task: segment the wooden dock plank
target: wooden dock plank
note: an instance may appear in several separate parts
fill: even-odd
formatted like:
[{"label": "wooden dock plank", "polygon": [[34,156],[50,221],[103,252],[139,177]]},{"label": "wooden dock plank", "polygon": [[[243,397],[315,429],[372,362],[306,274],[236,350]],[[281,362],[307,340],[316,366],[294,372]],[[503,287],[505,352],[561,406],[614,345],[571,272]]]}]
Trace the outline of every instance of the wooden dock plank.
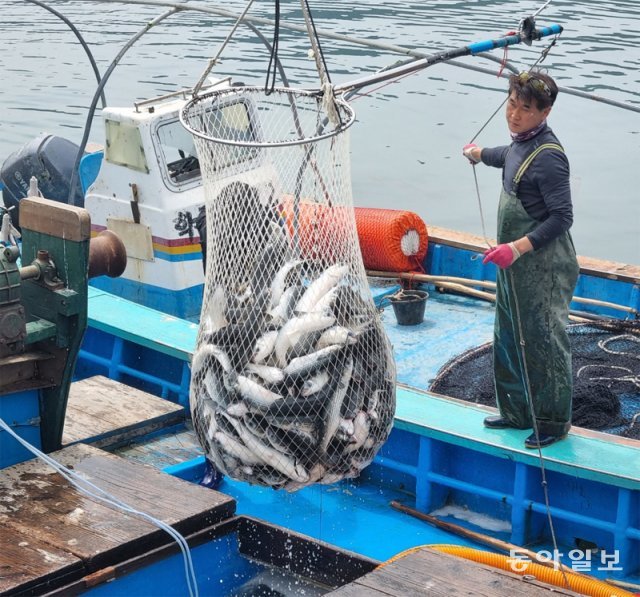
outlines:
[{"label": "wooden dock plank", "polygon": [[20,586],[25,589],[39,579],[44,582],[64,570],[71,572],[82,569],[82,563],[80,559],[69,553],[58,549],[33,537],[19,537],[12,529],[0,524],[0,594],[4,594],[10,590]]},{"label": "wooden dock plank", "polygon": [[[53,559],[51,573],[57,561],[60,574],[75,563],[75,559],[81,560],[86,573],[172,541],[167,534],[145,520],[109,507],[77,491],[60,475],[43,463],[32,460],[0,471],[0,522],[5,542],[17,545],[34,541],[48,546],[51,553],[62,552],[68,556]],[[172,525],[183,534],[188,534],[205,525],[213,524],[234,515],[236,502],[228,496],[173,477],[148,466],[126,460],[85,444],[75,444],[52,454],[55,459],[128,505]],[[19,583],[23,573],[22,558],[12,562],[3,562],[3,575]]]},{"label": "wooden dock plank", "polygon": [[548,597],[552,594],[578,597],[577,593],[558,587],[551,587],[535,581],[525,580],[518,575],[436,551],[425,547],[411,553],[374,571],[343,587],[328,594],[334,597],[363,597],[390,596],[405,597],[409,595],[449,596],[472,595],[476,597]]},{"label": "wooden dock plank", "polygon": [[184,418],[184,409],[178,405],[145,392],[102,376],[96,376],[72,383],[69,397],[62,443],[66,445],[80,441],[102,447],[113,445],[131,440],[161,428],[182,422]]},{"label": "wooden dock plank", "polygon": [[203,455],[203,450],[197,439],[190,423],[187,423],[184,428],[149,439],[143,442],[130,444],[114,448],[113,453],[130,460],[153,466],[160,469],[194,459]]}]

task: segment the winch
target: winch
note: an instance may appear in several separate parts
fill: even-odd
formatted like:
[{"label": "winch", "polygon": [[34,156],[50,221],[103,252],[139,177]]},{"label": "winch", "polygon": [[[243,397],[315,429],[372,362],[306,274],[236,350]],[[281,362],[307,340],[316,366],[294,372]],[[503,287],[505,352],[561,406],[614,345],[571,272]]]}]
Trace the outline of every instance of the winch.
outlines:
[{"label": "winch", "polygon": [[[33,196],[22,200],[19,207],[22,238],[21,246],[7,242],[0,244],[0,417],[20,436],[46,452],[58,449],[61,444],[67,401],[76,361],[88,320],[88,279],[97,275],[119,276],[126,267],[125,247],[115,233],[107,230],[92,240],[90,216],[85,209]],[[25,459],[31,455],[5,432],[0,430],[0,469]]]}]

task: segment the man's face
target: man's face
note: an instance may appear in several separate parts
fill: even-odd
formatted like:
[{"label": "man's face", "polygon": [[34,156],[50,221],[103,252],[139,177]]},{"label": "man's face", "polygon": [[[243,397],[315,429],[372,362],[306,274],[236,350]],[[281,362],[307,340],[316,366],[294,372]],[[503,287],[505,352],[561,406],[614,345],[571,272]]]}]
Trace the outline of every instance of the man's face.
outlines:
[{"label": "man's face", "polygon": [[515,91],[512,91],[507,101],[506,110],[506,117],[509,129],[513,133],[522,133],[532,129],[539,125],[547,116],[551,110],[550,106],[540,111],[537,107],[533,98],[530,103],[524,101],[516,96]]}]

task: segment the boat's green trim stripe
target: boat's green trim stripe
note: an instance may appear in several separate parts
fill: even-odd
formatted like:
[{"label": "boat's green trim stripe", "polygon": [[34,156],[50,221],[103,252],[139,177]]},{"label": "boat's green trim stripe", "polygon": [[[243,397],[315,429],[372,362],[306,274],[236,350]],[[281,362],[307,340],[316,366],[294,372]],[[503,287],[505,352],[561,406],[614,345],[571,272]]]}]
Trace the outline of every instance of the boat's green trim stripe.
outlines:
[{"label": "boat's green trim stripe", "polygon": [[[538,452],[524,449],[524,439],[531,431],[485,429],[481,423],[488,412],[469,404],[448,400],[420,390],[398,386],[395,427],[418,434],[539,467]],[[159,312],[89,287],[89,326],[185,361],[190,361],[196,339],[197,325]],[[544,449],[545,465],[548,469],[617,486],[640,490],[640,448],[618,444],[595,438],[571,434],[568,439]]]},{"label": "boat's green trim stripe", "polygon": [[89,306],[89,326],[143,346],[185,361],[190,361],[195,345],[198,328],[196,324],[171,316],[118,297],[90,286],[88,298]]},{"label": "boat's green trim stripe", "polygon": [[[478,408],[471,404],[462,403],[410,388],[398,386],[395,427],[421,435],[492,454],[534,466],[539,466],[538,451],[524,448],[524,440],[532,432],[528,430],[491,430],[483,427],[483,420],[488,414],[487,410]],[[606,440],[571,433],[567,439],[542,450],[546,469],[640,491],[640,448],[614,443]]]}]

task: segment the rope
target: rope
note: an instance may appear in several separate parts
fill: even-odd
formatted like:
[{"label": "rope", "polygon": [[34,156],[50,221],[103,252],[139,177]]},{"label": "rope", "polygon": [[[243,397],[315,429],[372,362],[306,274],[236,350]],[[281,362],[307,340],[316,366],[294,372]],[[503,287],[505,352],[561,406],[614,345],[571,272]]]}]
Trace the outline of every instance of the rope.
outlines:
[{"label": "rope", "polygon": [[[558,553],[558,547],[553,520],[550,509],[550,504],[544,459],[539,441],[539,431],[532,399],[532,395],[530,381],[526,359],[526,350],[518,299],[515,289],[515,284],[513,275],[513,271],[508,269],[510,290],[514,301],[515,315],[518,331],[518,338],[520,347],[522,370],[524,381],[527,403],[529,407],[533,430],[535,435],[538,447],[537,447],[541,473],[541,483],[543,490],[546,512],[551,534],[554,553]],[[562,574],[567,587],[571,591],[571,586],[563,564],[559,563],[559,568]]]},{"label": "rope", "polygon": [[273,40],[271,48],[269,63],[267,70],[264,90],[266,95],[270,95],[273,91],[275,87],[276,75],[276,66],[278,62],[280,19],[280,0],[275,0],[275,19]]},{"label": "rope", "polygon": [[318,34],[308,2],[308,0],[301,0],[302,9],[315,61],[321,84],[323,86],[328,83],[331,84],[331,80],[321,46]]},{"label": "rope", "polygon": [[308,0],[301,0],[301,6],[307,29],[314,58],[320,81],[323,108],[326,111],[329,122],[336,127],[342,126],[339,110],[336,108],[335,96],[330,76],[320,42],[318,34],[308,2]]}]

